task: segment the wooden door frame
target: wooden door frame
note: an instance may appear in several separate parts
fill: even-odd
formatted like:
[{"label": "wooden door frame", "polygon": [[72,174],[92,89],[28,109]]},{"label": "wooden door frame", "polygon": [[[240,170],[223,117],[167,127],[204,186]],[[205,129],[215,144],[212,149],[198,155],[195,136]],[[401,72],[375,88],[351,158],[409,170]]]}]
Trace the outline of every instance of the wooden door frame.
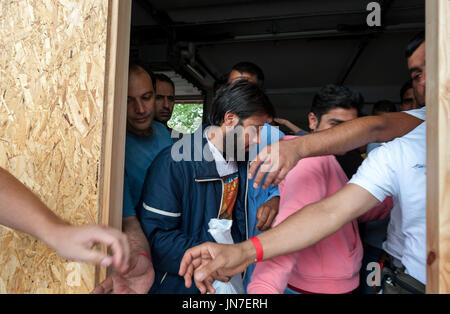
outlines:
[{"label": "wooden door frame", "polygon": [[427,293],[450,293],[450,277],[449,273],[450,249],[450,48],[450,0],[426,0],[426,65],[427,69],[426,84],[427,124],[427,250]]},{"label": "wooden door frame", "polygon": [[[108,32],[106,50],[104,116],[102,152],[102,160],[100,174],[100,189],[99,220],[102,224],[122,230],[122,213],[124,170],[126,130],[128,79],[132,0],[108,0]],[[107,272],[106,268],[100,267],[96,274],[96,285],[106,278]]]}]

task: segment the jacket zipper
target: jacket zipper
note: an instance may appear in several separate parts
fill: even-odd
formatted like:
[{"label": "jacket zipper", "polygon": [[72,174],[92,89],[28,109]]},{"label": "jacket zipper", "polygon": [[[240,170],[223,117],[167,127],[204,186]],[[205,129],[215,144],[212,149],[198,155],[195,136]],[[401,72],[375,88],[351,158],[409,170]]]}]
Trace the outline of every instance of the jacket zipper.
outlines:
[{"label": "jacket zipper", "polygon": [[166,272],[161,280],[160,285],[162,285],[162,284],[165,280],[167,276],[168,272]]},{"label": "jacket zipper", "polygon": [[[248,211],[247,206],[248,208],[248,181],[249,183],[248,176],[247,176],[246,181],[246,187],[244,203],[245,207],[246,230],[246,240],[248,240]],[[222,191],[221,202],[218,213],[217,217],[219,220],[220,213],[223,203],[224,185],[224,181],[221,179],[195,179],[196,182],[211,182],[218,181],[220,180],[222,184]],[[246,274],[246,270],[245,270],[242,277],[242,281],[244,279]],[[247,174],[249,169],[249,164],[247,164]]]},{"label": "jacket zipper", "polygon": [[[248,201],[248,184],[249,182],[248,178],[249,164],[247,164],[247,169],[246,184],[245,201],[245,209],[246,227],[246,239],[247,241],[249,237],[248,226],[248,215],[247,211]],[[247,269],[246,269],[243,274],[242,279],[242,283],[244,280],[246,275]]]},{"label": "jacket zipper", "polygon": [[222,190],[221,201],[218,212],[217,219],[221,218],[220,217],[220,212],[222,208],[223,204],[224,192],[224,182],[221,178],[222,188]]}]

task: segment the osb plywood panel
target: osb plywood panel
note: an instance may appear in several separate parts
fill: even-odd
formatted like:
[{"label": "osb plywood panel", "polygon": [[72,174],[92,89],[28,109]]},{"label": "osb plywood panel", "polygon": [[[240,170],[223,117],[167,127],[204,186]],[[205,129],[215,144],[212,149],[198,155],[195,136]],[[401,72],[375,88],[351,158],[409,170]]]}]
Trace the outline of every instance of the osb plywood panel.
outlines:
[{"label": "osb plywood panel", "polygon": [[[40,197],[46,205],[64,219],[76,225],[97,223],[99,219],[99,176],[101,156],[108,4],[108,0],[1,0],[0,5],[0,166],[8,170]],[[0,228],[0,293],[85,293],[94,289],[95,267],[63,260],[41,242],[29,236],[4,228]]]}]

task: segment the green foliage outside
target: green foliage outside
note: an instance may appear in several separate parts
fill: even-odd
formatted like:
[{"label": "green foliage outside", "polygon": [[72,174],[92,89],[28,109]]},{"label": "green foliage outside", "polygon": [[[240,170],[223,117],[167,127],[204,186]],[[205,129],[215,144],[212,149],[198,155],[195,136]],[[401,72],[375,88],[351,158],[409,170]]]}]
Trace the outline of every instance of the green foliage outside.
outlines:
[{"label": "green foliage outside", "polygon": [[200,126],[202,122],[203,110],[203,104],[175,104],[171,120],[168,122],[168,126],[173,129],[184,134],[190,134],[194,132]]}]

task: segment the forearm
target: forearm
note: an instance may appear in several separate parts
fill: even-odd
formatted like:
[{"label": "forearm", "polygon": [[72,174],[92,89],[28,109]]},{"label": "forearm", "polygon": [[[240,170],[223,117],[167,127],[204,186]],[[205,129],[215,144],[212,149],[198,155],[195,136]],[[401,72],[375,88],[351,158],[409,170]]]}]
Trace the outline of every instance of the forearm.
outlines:
[{"label": "forearm", "polygon": [[151,257],[151,254],[149,244],[146,238],[139,222],[136,216],[132,216],[123,218],[122,229],[127,236],[130,247],[131,254],[144,253]]},{"label": "forearm", "polygon": [[5,170],[0,168],[0,223],[6,226],[29,234],[47,243],[51,242],[57,228],[68,224],[53,213],[43,202],[14,177]]},{"label": "forearm", "polygon": [[339,230],[348,220],[346,216],[342,215],[338,215],[329,211],[322,207],[320,203],[316,203],[309,206],[291,216],[279,225],[266,233],[261,234],[259,237],[264,249],[264,259],[270,259],[277,256],[289,254],[306,248],[316,243]]},{"label": "forearm", "polygon": [[[263,248],[265,260],[299,251],[308,247],[335,233],[347,223],[362,215],[380,202],[368,192],[358,186],[349,184],[332,196],[321,201],[307,206],[301,210],[290,216],[276,227],[258,236]],[[251,241],[247,241],[241,244],[241,249],[247,262],[254,260],[256,256],[256,251]]]},{"label": "forearm", "polygon": [[423,122],[423,121],[405,113],[391,113],[380,116],[373,116],[365,117],[346,122],[333,128],[323,131],[304,136],[295,140],[298,144],[300,154],[302,158],[326,155],[341,154],[374,142],[387,142],[399,137],[403,136],[411,131]]},{"label": "forearm", "polygon": [[292,131],[292,132],[297,133],[303,130],[291,122],[289,121],[285,121],[284,125]]},{"label": "forearm", "polygon": [[[332,234],[338,230],[344,223],[345,219],[336,216],[325,210],[319,210],[318,203],[306,207],[301,211],[297,212],[288,218],[279,225],[259,235],[258,236],[263,248],[264,256],[264,261],[272,258],[292,253],[308,247],[316,243],[327,236]],[[242,258],[247,263],[253,263],[257,258],[255,247],[251,241],[246,241],[239,244],[242,254]]]}]

